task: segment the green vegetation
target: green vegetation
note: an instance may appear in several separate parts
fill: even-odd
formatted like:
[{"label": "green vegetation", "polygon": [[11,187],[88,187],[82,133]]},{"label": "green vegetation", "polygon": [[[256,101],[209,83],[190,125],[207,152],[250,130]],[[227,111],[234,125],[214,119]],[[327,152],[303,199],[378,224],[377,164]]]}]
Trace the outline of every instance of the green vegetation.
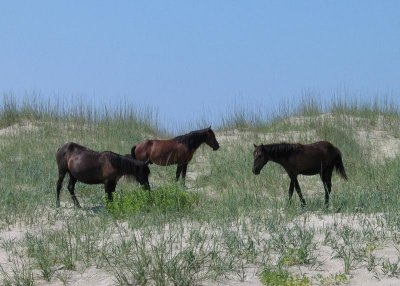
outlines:
[{"label": "green vegetation", "polygon": [[349,278],[343,273],[336,273],[338,274],[333,274],[326,277],[321,276],[323,275],[319,275],[316,278],[318,282],[318,285],[327,286],[343,285],[348,283],[349,282]]},{"label": "green vegetation", "polygon": [[288,271],[280,269],[275,270],[267,269],[261,273],[260,278],[262,283],[266,285],[275,286],[307,286],[312,285],[310,279],[306,277],[302,277],[297,275],[295,276],[290,274]]},{"label": "green vegetation", "polygon": [[181,215],[188,211],[198,203],[199,197],[196,193],[189,192],[174,184],[165,184],[151,191],[143,190],[142,188],[132,191],[132,189],[128,190],[122,190],[114,195],[114,201],[106,203],[108,212],[112,214],[116,218],[127,218],[138,213],[149,213],[153,212],[164,213],[170,213],[177,212]]},{"label": "green vegetation", "polygon": [[[150,111],[137,111],[129,105],[99,111],[83,105],[46,104],[36,100],[19,102],[11,95],[4,95],[0,110],[0,194],[0,251],[7,256],[0,259],[0,285],[33,285],[59,281],[66,285],[74,279],[74,273],[81,273],[91,266],[106,273],[119,285],[190,285],[227,279],[246,281],[253,275],[267,285],[334,285],[347,283],[356,269],[367,269],[371,279],[400,279],[400,261],[394,257],[388,257],[383,250],[389,247],[399,256],[400,242],[400,156],[400,122],[399,109],[391,103],[350,103],[339,100],[325,107],[313,99],[303,101],[300,107],[286,108],[277,116],[268,118],[240,111],[223,119],[223,124],[215,133],[222,147],[215,153],[206,145],[197,151],[188,167],[186,187],[174,182],[175,167],[161,167],[151,164],[151,193],[142,189],[137,183],[123,178],[118,182],[113,203],[106,203],[103,186],[76,184],[76,194],[84,209],[75,209],[66,187],[66,178],[61,194],[61,208],[55,208],[55,186],[57,178],[55,151],[64,143],[73,141],[97,150],[110,150],[122,154],[129,153],[132,145],[146,138],[163,138],[171,136],[159,128],[156,116]],[[295,193],[291,206],[287,204],[289,178],[279,165],[269,162],[258,177],[251,173],[253,144],[286,141],[309,142],[326,139],[340,148],[349,181],[345,182],[334,174],[330,207],[325,210],[323,185],[318,177],[298,177],[307,206],[303,210]],[[324,276],[293,273],[300,269],[325,269]],[[331,259],[339,265],[335,274],[324,268]]]}]

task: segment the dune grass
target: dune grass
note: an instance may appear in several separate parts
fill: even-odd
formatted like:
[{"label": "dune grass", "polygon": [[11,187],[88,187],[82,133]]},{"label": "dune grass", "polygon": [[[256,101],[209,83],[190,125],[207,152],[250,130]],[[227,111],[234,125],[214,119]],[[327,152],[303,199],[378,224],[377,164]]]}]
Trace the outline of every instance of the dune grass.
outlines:
[{"label": "dune grass", "polygon": [[[133,144],[147,138],[169,136],[159,126],[152,112],[139,112],[128,106],[99,112],[88,106],[75,106],[68,108],[35,102],[18,103],[11,95],[4,96],[0,112],[0,127],[8,131],[0,135],[0,169],[1,173],[0,230],[6,234],[18,228],[23,235],[0,238],[0,247],[8,254],[8,263],[0,268],[0,281],[5,285],[25,284],[32,285],[63,279],[72,271],[81,271],[93,265],[108,272],[119,285],[188,285],[227,278],[245,281],[250,273],[256,272],[265,283],[300,285],[347,283],[349,274],[356,269],[365,268],[375,276],[400,278],[398,261],[379,256],[377,250],[391,244],[399,247],[400,227],[399,210],[400,160],[398,156],[386,156],[360,139],[361,132],[378,130],[391,138],[400,138],[399,111],[391,103],[386,106],[336,102],[327,109],[314,100],[305,101],[289,114],[267,120],[241,112],[225,119],[216,136],[222,147],[215,153],[206,146],[199,149],[188,168],[188,172],[196,172],[196,180],[187,179],[187,188],[174,181],[175,167],[164,168],[152,165],[150,181],[152,193],[141,190],[136,183],[123,179],[118,183],[113,204],[105,203],[103,186],[76,185],[76,192],[84,210],[74,209],[65,181],[61,196],[62,208],[55,208],[55,185],[57,178],[55,155],[57,148],[66,142],[73,141],[97,150],[109,150],[126,155]],[[281,141],[282,140],[308,142],[319,140],[329,140],[342,151],[345,168],[350,180],[346,182],[334,175],[330,209],[323,208],[324,193],[322,184],[317,176],[298,178],[308,207],[303,211],[295,193],[293,205],[286,204],[289,179],[280,166],[269,162],[258,177],[251,174],[253,144]],[[329,247],[333,259],[342,262],[339,276],[305,276],[291,273],[297,266],[317,268],[325,263],[318,258],[321,247]],[[232,141],[223,139],[225,132],[234,129],[240,130]],[[323,221],[329,218],[334,221],[320,227],[313,226],[311,222],[316,219]]]}]

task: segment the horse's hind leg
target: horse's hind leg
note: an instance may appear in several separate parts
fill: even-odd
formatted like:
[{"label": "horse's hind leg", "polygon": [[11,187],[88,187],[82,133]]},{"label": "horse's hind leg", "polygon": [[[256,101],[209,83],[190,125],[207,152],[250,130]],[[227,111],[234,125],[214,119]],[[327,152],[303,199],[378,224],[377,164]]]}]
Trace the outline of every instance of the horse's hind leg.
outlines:
[{"label": "horse's hind leg", "polygon": [[330,196],[332,183],[331,182],[332,172],[324,175],[323,175],[321,179],[322,179],[324,187],[325,193],[325,207],[328,208],[329,204],[329,200]]},{"label": "horse's hind leg", "polygon": [[296,176],[294,183],[295,183],[295,188],[301,202],[301,206],[303,207],[307,204],[306,203],[302,195],[300,187]]},{"label": "horse's hind leg", "polygon": [[65,171],[60,171],[59,169],[59,175],[57,183],[56,192],[56,207],[60,207],[60,192],[62,188],[62,184],[66,173]]},{"label": "horse's hind leg", "polygon": [[327,209],[329,205],[329,201],[331,190],[331,182],[329,181],[324,181],[323,184],[324,184],[325,194],[325,206]]},{"label": "horse's hind leg", "polygon": [[295,180],[291,178],[289,189],[288,193],[289,195],[289,206],[291,203],[291,201],[294,189],[294,184],[295,186],[294,181]]},{"label": "horse's hind leg", "polygon": [[187,169],[188,164],[186,164],[182,166],[182,175],[183,183],[185,183],[185,181]]},{"label": "horse's hind leg", "polygon": [[79,208],[81,208],[81,207],[75,195],[75,185],[77,181],[76,177],[75,179],[70,173],[70,178],[68,186],[68,189],[69,191],[75,206]]}]

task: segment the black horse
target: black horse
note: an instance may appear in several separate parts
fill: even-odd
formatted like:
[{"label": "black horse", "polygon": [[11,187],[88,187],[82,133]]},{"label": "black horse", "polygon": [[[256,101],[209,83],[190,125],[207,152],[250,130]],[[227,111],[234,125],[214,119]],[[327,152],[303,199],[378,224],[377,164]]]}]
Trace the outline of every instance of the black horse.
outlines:
[{"label": "black horse", "polygon": [[343,164],[340,150],[327,141],[321,141],[315,143],[306,145],[300,144],[293,144],[285,143],[262,145],[258,146],[254,144],[255,149],[253,153],[254,158],[253,173],[258,175],[266,163],[270,160],[283,166],[291,180],[289,190],[289,202],[290,202],[295,188],[303,207],[305,204],[297,178],[298,175],[314,175],[319,174],[323,183],[325,191],[325,202],[326,208],[329,204],[329,198],[331,190],[331,180],[334,167],[339,174],[344,180],[348,180]]},{"label": "black horse", "polygon": [[143,161],[149,160],[158,165],[165,166],[177,164],[176,177],[177,181],[182,173],[182,179],[185,180],[186,173],[188,164],[192,158],[195,151],[204,143],[211,147],[214,151],[219,149],[219,144],[215,137],[214,131],[210,127],[201,130],[193,131],[187,134],[181,135],[171,139],[165,140],[146,140],[133,146],[131,150],[131,154],[133,158]]},{"label": "black horse", "polygon": [[134,176],[139,183],[147,189],[150,189],[148,178],[150,171],[148,166],[148,162],[142,162],[131,158],[131,156],[124,156],[109,151],[101,152],[97,152],[72,142],[65,144],[57,150],[56,157],[59,177],[57,183],[56,204],[58,208],[60,205],[60,193],[62,186],[62,182],[67,172],[69,175],[69,180],[68,189],[72,197],[75,207],[81,207],[75,195],[74,187],[77,181],[89,184],[103,184],[109,200],[112,201],[112,194],[115,190],[118,180],[123,176]]}]

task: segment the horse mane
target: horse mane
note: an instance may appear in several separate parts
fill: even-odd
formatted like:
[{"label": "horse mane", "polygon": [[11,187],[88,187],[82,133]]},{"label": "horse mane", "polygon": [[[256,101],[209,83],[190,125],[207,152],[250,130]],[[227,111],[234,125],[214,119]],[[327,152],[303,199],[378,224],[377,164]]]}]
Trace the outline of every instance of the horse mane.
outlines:
[{"label": "horse mane", "polygon": [[285,157],[290,155],[299,151],[300,149],[298,144],[294,144],[283,142],[281,143],[275,143],[271,144],[263,145],[263,149],[269,156],[274,157]]},{"label": "horse mane", "polygon": [[189,133],[175,137],[173,140],[179,143],[185,144],[189,149],[191,151],[196,150],[200,145],[206,141],[207,137],[207,132],[210,128],[206,128],[200,130],[192,131]]}]

